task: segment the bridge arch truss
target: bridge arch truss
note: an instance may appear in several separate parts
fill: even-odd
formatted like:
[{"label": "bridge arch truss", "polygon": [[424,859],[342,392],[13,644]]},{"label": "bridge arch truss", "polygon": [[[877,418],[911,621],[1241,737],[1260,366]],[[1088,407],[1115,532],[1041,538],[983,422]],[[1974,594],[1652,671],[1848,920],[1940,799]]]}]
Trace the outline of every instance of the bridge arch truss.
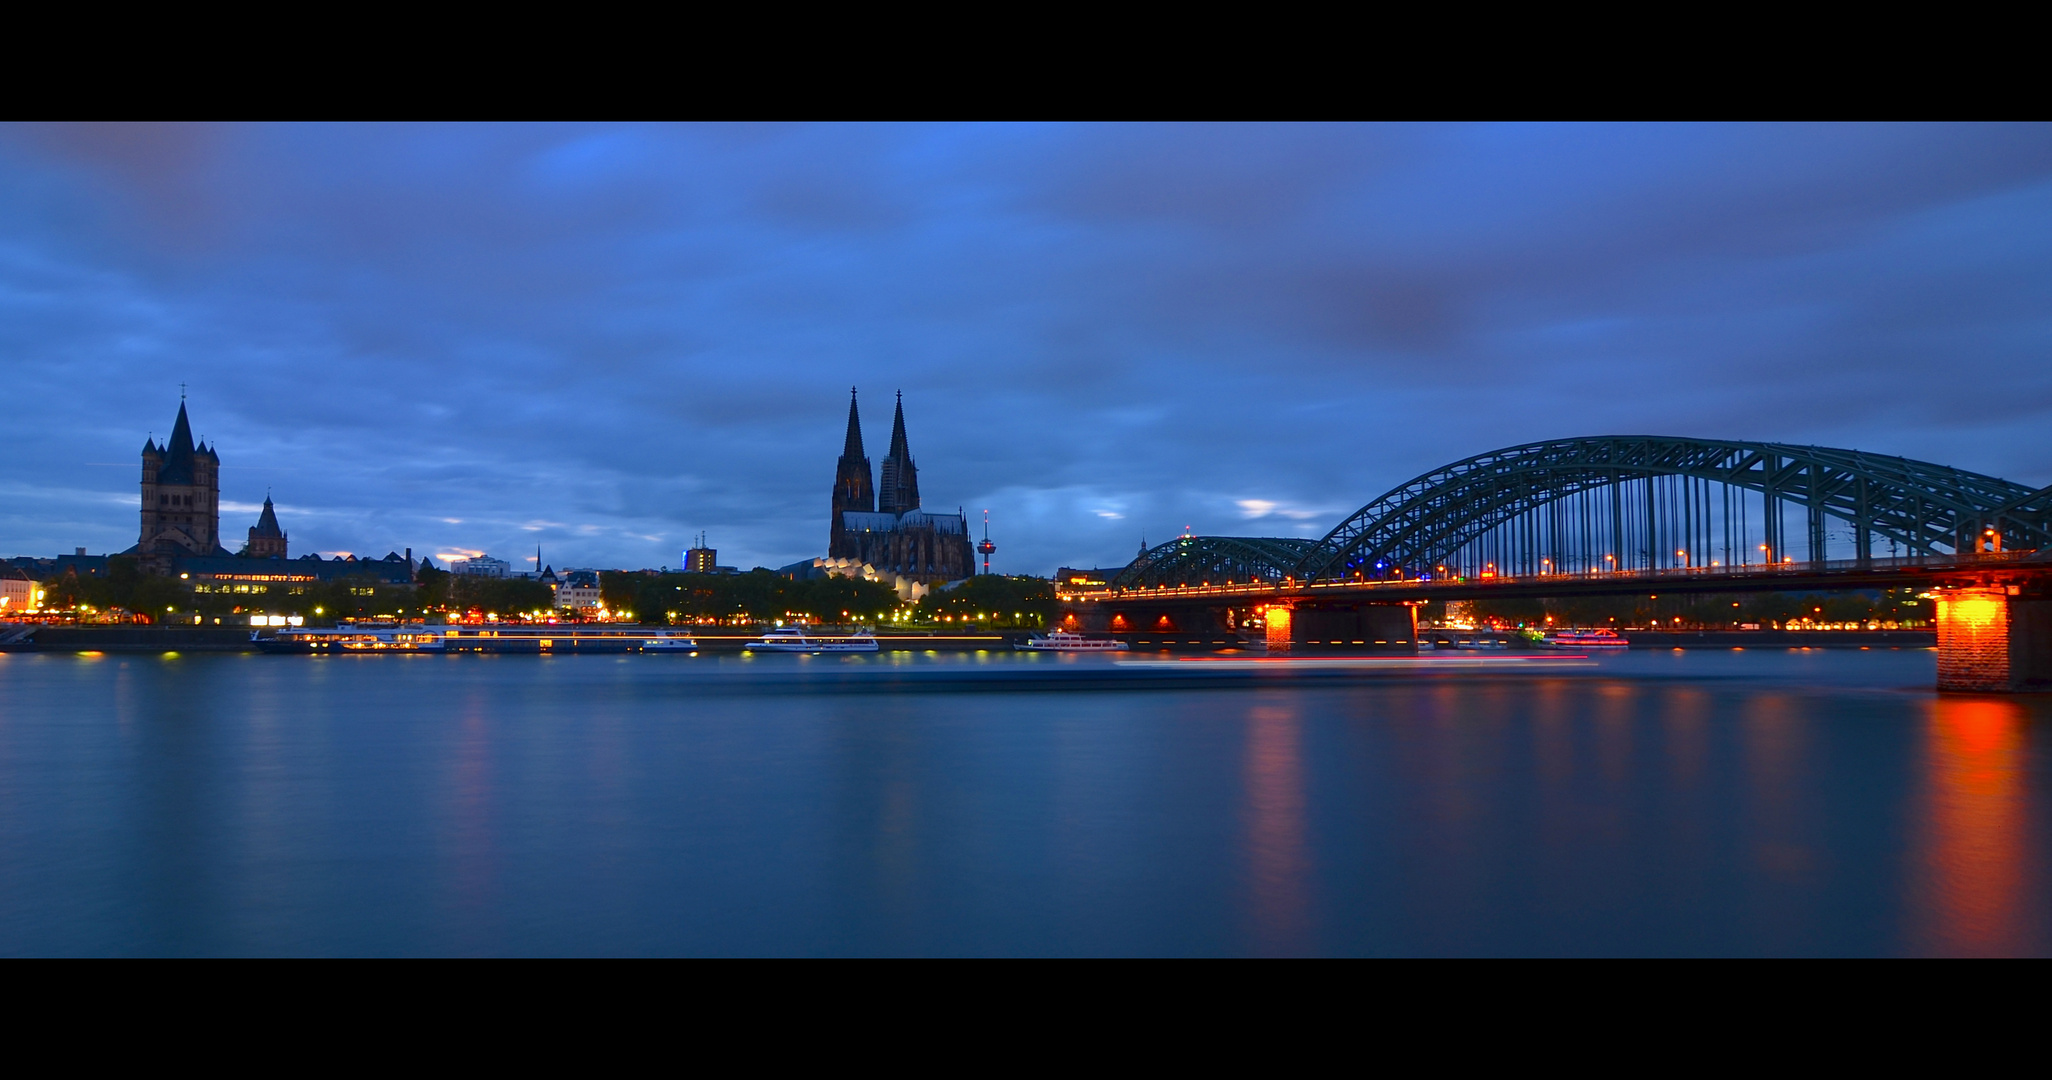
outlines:
[{"label": "bridge arch truss", "polygon": [[1788,444],[1643,436],[1601,436],[1546,441],[1505,448],[1442,466],[1399,485],[1346,518],[1322,539],[1185,537],[1148,551],[1114,581],[1121,587],[1292,579],[1305,582],[1424,576],[1467,577],[1865,559],[1877,556],[1935,556],[1971,551],[1999,536],[2003,549],[2052,548],[2052,487],[2033,490],[2005,480],[1936,464],[1849,450]]}]

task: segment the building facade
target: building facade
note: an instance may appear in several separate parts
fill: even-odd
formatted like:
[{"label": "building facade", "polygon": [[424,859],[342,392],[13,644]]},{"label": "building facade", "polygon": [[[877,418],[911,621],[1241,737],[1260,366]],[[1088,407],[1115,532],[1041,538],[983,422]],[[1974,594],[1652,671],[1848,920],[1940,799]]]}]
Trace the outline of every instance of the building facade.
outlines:
[{"label": "building facade", "polygon": [[506,561],[486,555],[480,555],[468,559],[452,560],[449,571],[457,575],[499,579],[509,578],[512,566]]},{"label": "building facade", "polygon": [[683,572],[688,573],[712,574],[717,572],[717,551],[709,546],[701,533],[698,543],[684,552]]},{"label": "building facade", "polygon": [[870,463],[864,452],[856,400],[852,394],[846,434],[833,489],[828,557],[819,564],[839,574],[861,566],[861,576],[887,581],[909,596],[907,588],[963,579],[974,574],[974,556],[966,519],[960,512],[952,514],[925,511],[921,507],[916,464],[910,454],[900,393],[888,453],[881,466],[881,484],[872,486]]},{"label": "building facade", "polygon": [[596,570],[589,569],[568,570],[550,584],[554,595],[554,605],[559,610],[579,610],[594,613],[603,607],[600,577]]},{"label": "building facade", "polygon": [[0,564],[0,618],[29,611],[37,607],[39,598],[36,584],[25,570],[10,564]]}]

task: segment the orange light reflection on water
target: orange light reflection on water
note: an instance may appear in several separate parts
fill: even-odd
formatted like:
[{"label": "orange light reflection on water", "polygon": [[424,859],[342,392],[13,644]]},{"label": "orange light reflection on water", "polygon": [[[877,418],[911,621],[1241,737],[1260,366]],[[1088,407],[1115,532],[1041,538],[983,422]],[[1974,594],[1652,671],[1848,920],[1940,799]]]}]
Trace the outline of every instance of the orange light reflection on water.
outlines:
[{"label": "orange light reflection on water", "polygon": [[1244,766],[1247,797],[1247,854],[1251,883],[1255,949],[1260,955],[1296,955],[1311,952],[1308,900],[1310,861],[1306,833],[1305,777],[1300,748],[1300,719],[1295,707],[1263,705],[1251,709]]},{"label": "orange light reflection on water", "polygon": [[2031,855],[2024,770],[2028,716],[2021,704],[2003,699],[1942,697],[1934,699],[1926,725],[1923,767],[1925,778],[1910,902],[1910,939],[1921,951],[1950,955],[2012,955],[2028,949],[2035,917],[2026,868]]}]

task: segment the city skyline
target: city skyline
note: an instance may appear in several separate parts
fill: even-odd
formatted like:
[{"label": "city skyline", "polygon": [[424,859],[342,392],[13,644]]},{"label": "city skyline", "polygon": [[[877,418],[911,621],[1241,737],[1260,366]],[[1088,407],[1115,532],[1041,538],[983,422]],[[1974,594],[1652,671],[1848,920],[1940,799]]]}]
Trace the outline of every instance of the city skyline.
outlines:
[{"label": "city skyline", "polygon": [[0,132],[0,319],[22,399],[5,527],[19,554],[121,550],[134,542],[134,440],[169,429],[168,401],[188,382],[197,437],[221,449],[222,531],[239,536],[271,493],[299,551],[487,551],[513,561],[538,543],[580,565],[673,566],[692,535],[709,530],[726,563],[775,566],[820,554],[847,384],[906,393],[918,412],[922,486],[973,513],[990,507],[1000,573],[1123,563],[1137,544],[1179,531],[1316,537],[1361,504],[1420,471],[1484,450],[1544,438],[1653,431],[1841,446],[1944,462],[2035,486],[2052,479],[2038,428],[2052,402],[2041,310],[2052,238],[2052,138],[2042,126],[2008,127],[1508,127],[13,127]]}]

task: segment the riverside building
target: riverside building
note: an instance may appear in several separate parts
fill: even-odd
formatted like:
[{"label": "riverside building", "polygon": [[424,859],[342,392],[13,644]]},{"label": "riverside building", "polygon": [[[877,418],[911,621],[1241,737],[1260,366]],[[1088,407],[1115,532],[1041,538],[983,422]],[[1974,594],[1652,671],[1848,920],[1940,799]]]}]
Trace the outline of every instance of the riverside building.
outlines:
[{"label": "riverside building", "polygon": [[[178,578],[198,593],[228,593],[254,596],[303,593],[314,584],[344,580],[364,591],[411,588],[415,569],[410,548],[404,556],[395,551],[380,559],[346,555],[328,560],[315,553],[290,560],[288,538],[268,493],[257,523],[247,530],[247,543],[239,554],[230,552],[220,543],[220,458],[216,448],[195,439],[185,403],[182,399],[170,436],[162,443],[147,438],[141,454],[140,521],[138,543],[121,554],[135,557],[144,571]],[[107,556],[87,556],[81,547],[74,556],[28,561],[36,565],[22,568],[50,579],[67,572],[93,577],[107,572]]]}]

